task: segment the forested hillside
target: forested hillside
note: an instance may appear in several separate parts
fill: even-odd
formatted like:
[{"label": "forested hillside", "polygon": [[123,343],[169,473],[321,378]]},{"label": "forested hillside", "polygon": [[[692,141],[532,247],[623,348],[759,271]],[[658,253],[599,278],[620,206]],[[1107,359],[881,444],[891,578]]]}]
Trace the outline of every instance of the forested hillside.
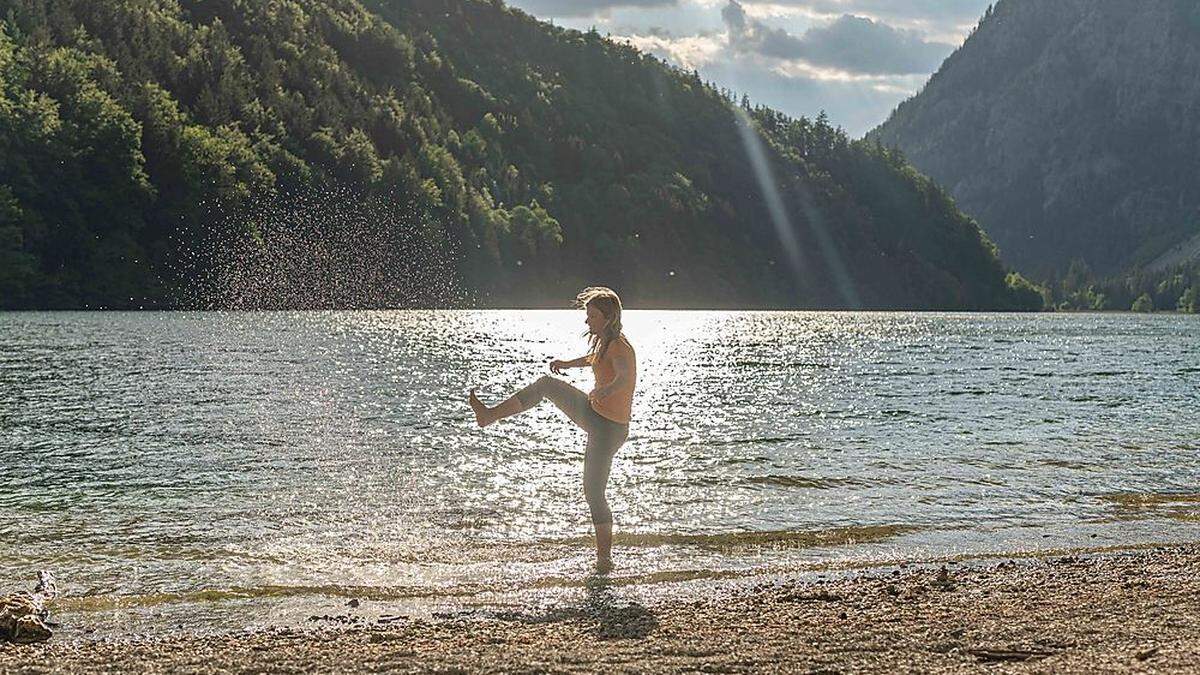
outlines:
[{"label": "forested hillside", "polygon": [[1149,312],[1164,311],[1194,314],[1200,312],[1200,262],[1159,269],[1135,269],[1124,274],[1099,277],[1083,261],[1075,261],[1065,274],[1054,276],[1043,285],[1046,307],[1067,310],[1107,310]]},{"label": "forested hillside", "polygon": [[888,121],[868,136],[903,151],[912,163],[948,189],[962,209],[977,218],[1012,266],[1041,280],[1065,276],[1074,262],[1102,277],[1139,276],[1142,269],[1166,282],[1178,273],[1170,268],[1200,257],[1200,81],[1200,4],[1193,0],[999,0],[961,48],[948,58],[921,93],[900,105]]},{"label": "forested hillside", "polygon": [[1002,267],[991,244],[938,187],[875,143],[852,142],[825,120],[794,119],[740,102],[682,71],[599,35],[554,28],[495,2],[472,0],[0,0],[0,307],[46,307],[559,305],[582,285],[613,284],[634,306],[1020,308],[1040,306],[1039,295]]}]

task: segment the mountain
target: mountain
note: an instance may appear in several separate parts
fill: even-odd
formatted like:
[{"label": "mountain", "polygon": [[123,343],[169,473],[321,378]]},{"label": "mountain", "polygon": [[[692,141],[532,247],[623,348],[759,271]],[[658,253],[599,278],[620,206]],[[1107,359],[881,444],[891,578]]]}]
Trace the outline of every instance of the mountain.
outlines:
[{"label": "mountain", "polygon": [[1002,266],[992,245],[937,186],[878,144],[851,140],[825,120],[794,119],[748,104],[652,57],[599,35],[552,27],[492,0],[0,0],[0,307],[340,307],[558,305],[584,285],[612,284],[635,306],[1012,309],[1040,307],[1037,292]]},{"label": "mountain", "polygon": [[901,152],[917,167],[948,188],[958,205],[976,218],[999,247],[1005,259],[1021,271],[1042,278],[1064,274],[1073,261],[1083,261],[1096,275],[1114,275],[1136,267],[1165,270],[1200,255],[1200,62],[1200,4],[1192,0],[1002,0],[994,5],[959,50],[952,54],[919,94],[900,105],[886,122],[867,136]]}]

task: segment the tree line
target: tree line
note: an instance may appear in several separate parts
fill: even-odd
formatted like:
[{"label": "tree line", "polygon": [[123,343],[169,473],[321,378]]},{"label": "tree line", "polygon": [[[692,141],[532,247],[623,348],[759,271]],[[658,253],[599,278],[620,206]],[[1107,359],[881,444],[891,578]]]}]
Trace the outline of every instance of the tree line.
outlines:
[{"label": "tree line", "polygon": [[[608,283],[642,306],[1032,309],[1041,299],[1001,264],[994,247],[944,193],[892,151],[848,137],[825,118],[792,118],[732,97],[691,73],[595,33],[549,27],[496,0],[112,0],[3,0],[0,8],[0,307],[173,307],[197,305],[196,284],[234,250],[270,255],[281,242],[347,258],[314,267],[335,275],[363,254],[344,233],[347,217],[298,219],[296,204],[323,194],[341,194],[356,218],[388,233],[386,242],[369,236],[376,266],[359,284],[395,290],[361,295],[307,294],[333,306],[558,304],[582,284]],[[303,292],[274,297],[264,291],[245,306],[302,305]],[[258,269],[303,270],[304,257]],[[309,274],[296,283],[322,284],[322,276]]]},{"label": "tree line", "polygon": [[1135,269],[1120,275],[1098,278],[1083,260],[1075,260],[1063,276],[1052,276],[1042,287],[1046,307],[1063,310],[1126,311],[1145,312],[1167,311],[1192,314],[1200,312],[1200,262],[1193,262],[1156,270]]}]

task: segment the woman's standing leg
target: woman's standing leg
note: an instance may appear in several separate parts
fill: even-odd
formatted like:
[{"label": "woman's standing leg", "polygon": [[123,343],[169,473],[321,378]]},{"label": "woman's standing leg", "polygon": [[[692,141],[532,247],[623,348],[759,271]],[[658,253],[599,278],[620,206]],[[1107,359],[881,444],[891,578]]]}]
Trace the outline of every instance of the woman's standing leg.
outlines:
[{"label": "woman's standing leg", "polygon": [[607,483],[611,470],[611,464],[616,451],[626,439],[628,430],[627,426],[603,420],[593,426],[593,430],[589,432],[584,460],[583,481],[584,496],[589,508],[596,535],[597,571],[606,572],[612,567],[611,557],[612,535],[612,514],[606,496]]},{"label": "woman's standing leg", "polygon": [[549,399],[580,427],[587,430],[590,419],[587,414],[590,410],[587,394],[566,382],[550,376],[543,376],[497,406],[490,408],[481,402],[471,389],[469,401],[476,417],[477,424],[482,427],[504,418],[518,414],[536,406],[544,399]]}]

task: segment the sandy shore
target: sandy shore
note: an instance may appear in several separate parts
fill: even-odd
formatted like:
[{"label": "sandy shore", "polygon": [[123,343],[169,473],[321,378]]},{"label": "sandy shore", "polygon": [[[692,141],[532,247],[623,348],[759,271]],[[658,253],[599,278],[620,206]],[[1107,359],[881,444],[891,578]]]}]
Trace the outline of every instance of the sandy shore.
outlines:
[{"label": "sandy shore", "polygon": [[131,670],[185,672],[251,671],[268,672],[323,671],[757,671],[1090,672],[1107,671],[1200,672],[1200,544],[1090,555],[952,564],[943,576],[938,566],[914,566],[813,583],[770,581],[702,599],[679,597],[649,607],[623,598],[620,588],[592,583],[585,598],[575,604],[505,612],[485,611],[436,620],[402,620],[356,628],[322,620],[317,627],[212,636],[169,635],[142,640],[54,642],[30,646],[0,645],[0,671],[46,672]]}]

